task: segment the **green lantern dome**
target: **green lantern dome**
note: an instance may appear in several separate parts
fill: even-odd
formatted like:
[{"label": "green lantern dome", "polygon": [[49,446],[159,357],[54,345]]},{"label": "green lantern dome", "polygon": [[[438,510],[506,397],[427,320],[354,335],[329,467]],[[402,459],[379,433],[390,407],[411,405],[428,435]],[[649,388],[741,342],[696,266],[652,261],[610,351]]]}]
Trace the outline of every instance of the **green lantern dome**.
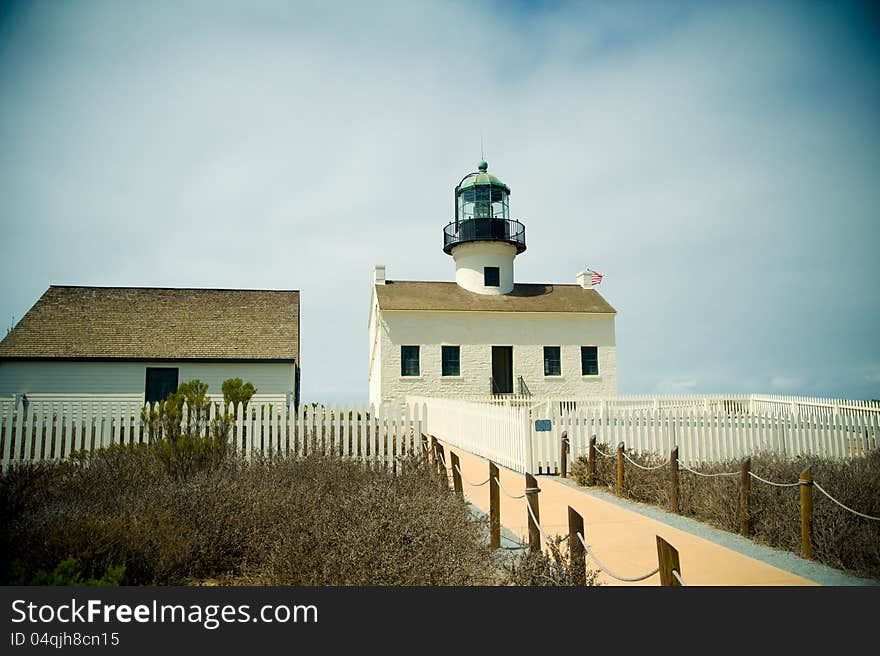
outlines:
[{"label": "green lantern dome", "polygon": [[462,190],[470,187],[487,185],[503,188],[509,194],[511,189],[496,176],[487,173],[488,165],[484,160],[478,163],[478,171],[470,174],[462,180],[457,189]]}]

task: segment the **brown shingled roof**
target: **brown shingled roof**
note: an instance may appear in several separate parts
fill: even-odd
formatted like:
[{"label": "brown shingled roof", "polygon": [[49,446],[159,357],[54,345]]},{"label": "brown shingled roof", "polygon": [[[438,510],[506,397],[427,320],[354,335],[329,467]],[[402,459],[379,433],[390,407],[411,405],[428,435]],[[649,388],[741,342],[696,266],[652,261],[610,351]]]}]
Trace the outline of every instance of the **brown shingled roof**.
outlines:
[{"label": "brown shingled roof", "polygon": [[0,359],[78,358],[91,359],[202,359],[299,360],[299,291],[97,287],[51,286],[0,344]]},{"label": "brown shingled roof", "polygon": [[471,292],[452,282],[402,281],[387,281],[385,285],[376,285],[379,306],[383,310],[481,311],[524,312],[617,313],[600,294],[592,289],[585,289],[579,285],[516,284],[510,294],[488,295]]}]

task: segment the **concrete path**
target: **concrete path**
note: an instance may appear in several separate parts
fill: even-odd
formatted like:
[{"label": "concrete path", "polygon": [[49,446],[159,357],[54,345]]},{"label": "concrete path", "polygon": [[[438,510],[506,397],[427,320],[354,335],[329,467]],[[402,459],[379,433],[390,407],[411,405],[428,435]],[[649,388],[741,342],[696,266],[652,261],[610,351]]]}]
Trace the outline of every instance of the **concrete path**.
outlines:
[{"label": "concrete path", "polygon": [[[614,503],[586,490],[563,482],[558,477],[538,476],[540,525],[548,535],[568,535],[567,509],[569,505],[583,515],[587,543],[608,568],[623,576],[638,576],[657,567],[656,535],[660,536],[679,550],[682,576],[688,585],[739,586],[806,586],[818,583],[647,516]],[[515,535],[527,540],[527,512],[524,501],[509,498],[501,491],[501,523]],[[463,476],[476,484],[488,478],[488,461],[444,443],[448,463],[450,448],[459,456]],[[489,510],[489,484],[476,488],[464,482],[463,487],[467,500],[486,514]],[[524,475],[500,467],[500,483],[511,495],[521,495],[524,489]],[[660,585],[658,575],[636,584],[619,582],[602,572],[599,579],[606,585]],[[598,569],[588,557],[588,567]]]}]

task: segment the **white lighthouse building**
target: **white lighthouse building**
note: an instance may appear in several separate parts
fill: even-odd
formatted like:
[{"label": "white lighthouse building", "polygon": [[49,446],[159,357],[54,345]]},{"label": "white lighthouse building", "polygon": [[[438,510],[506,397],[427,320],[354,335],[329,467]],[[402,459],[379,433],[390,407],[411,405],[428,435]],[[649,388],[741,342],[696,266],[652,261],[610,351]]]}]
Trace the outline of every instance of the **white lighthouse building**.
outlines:
[{"label": "white lighthouse building", "polygon": [[443,229],[443,249],[455,262],[455,282],[388,280],[384,264],[375,266],[370,313],[370,354],[369,377],[370,401],[375,405],[401,401],[408,395],[456,397],[520,394],[557,398],[617,395],[617,379],[614,322],[616,312],[594,288],[588,271],[577,274],[575,284],[520,283],[515,279],[514,259],[526,250],[525,225],[509,216],[510,187],[488,172],[487,162],[480,162],[476,171],[465,176],[455,188],[455,218]]}]

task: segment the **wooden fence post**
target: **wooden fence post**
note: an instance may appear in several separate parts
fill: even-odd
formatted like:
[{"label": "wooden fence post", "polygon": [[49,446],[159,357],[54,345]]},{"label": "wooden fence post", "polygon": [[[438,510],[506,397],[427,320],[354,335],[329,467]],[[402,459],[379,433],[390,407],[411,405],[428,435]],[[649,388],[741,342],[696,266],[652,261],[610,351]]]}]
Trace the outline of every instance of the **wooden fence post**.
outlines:
[{"label": "wooden fence post", "polygon": [[750,512],[749,508],[750,500],[750,457],[747,456],[742,459],[741,463],[739,493],[739,498],[740,506],[739,510],[740,520],[740,533],[744,536],[750,535]]},{"label": "wooden fence post", "polygon": [[578,535],[584,536],[584,524],[582,516],[569,506],[568,511],[569,534],[568,539],[570,559],[570,565],[574,580],[574,585],[586,585],[586,570],[585,551]]},{"label": "wooden fence post", "polygon": [[500,548],[500,491],[498,482],[499,472],[498,467],[491,461],[489,462],[490,494],[490,548],[493,550]]},{"label": "wooden fence post", "polygon": [[812,493],[813,481],[811,467],[807,467],[800,475],[800,498],[801,520],[802,556],[809,559],[813,559],[813,543],[812,539],[813,529]]},{"label": "wooden fence post", "polygon": [[561,438],[560,469],[560,476],[563,478],[567,478],[567,465],[569,449],[569,444],[567,431],[563,431]]},{"label": "wooden fence post", "polygon": [[596,483],[596,437],[594,434],[589,441],[588,466],[588,475],[587,477],[589,486],[594,486]]},{"label": "wooden fence post", "polygon": [[432,435],[430,438],[430,459],[436,466],[437,460],[437,448],[438,444],[435,436]]},{"label": "wooden fence post", "polygon": [[461,474],[459,472],[460,467],[459,464],[459,458],[454,452],[450,451],[450,460],[452,468],[452,472],[455,494],[462,499],[464,498],[463,491]]},{"label": "wooden fence post", "polygon": [[[529,540],[529,548],[531,553],[541,553],[541,547],[540,532],[538,526],[540,519],[538,499],[539,488],[536,479],[532,475],[527,473],[525,476],[525,492],[527,504],[531,509],[531,513],[527,512]],[[534,515],[534,520],[531,516]]]},{"label": "wooden fence post", "polygon": [[428,436],[422,432],[421,437],[421,441],[422,445],[423,453],[426,459],[430,460],[430,453],[428,441]]},{"label": "wooden fence post", "polygon": [[438,473],[442,475],[445,483],[448,488],[448,476],[447,469],[445,465],[445,451],[443,446],[438,443],[437,446],[437,459],[436,461]]},{"label": "wooden fence post", "polygon": [[681,576],[681,571],[678,551],[662,538],[656,535],[661,586],[674,586],[681,587],[681,583],[672,573],[674,569]]},{"label": "wooden fence post", "polygon": [[624,452],[625,446],[623,441],[617,444],[617,465],[616,488],[616,494],[619,496],[623,496],[624,468]]},{"label": "wooden fence post", "polygon": [[670,469],[669,473],[670,489],[670,511],[676,513],[680,513],[679,496],[679,449],[677,445],[672,449],[670,456]]}]

